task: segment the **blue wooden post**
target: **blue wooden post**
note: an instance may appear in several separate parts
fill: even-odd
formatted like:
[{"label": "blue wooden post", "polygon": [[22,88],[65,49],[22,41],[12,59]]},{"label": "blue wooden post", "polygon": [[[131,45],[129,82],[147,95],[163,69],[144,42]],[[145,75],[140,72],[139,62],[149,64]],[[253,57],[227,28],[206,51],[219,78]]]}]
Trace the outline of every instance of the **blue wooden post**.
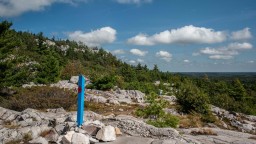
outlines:
[{"label": "blue wooden post", "polygon": [[77,110],[77,125],[78,127],[82,125],[83,123],[84,106],[84,101],[85,85],[85,79],[83,75],[79,75],[78,88],[78,95]]}]

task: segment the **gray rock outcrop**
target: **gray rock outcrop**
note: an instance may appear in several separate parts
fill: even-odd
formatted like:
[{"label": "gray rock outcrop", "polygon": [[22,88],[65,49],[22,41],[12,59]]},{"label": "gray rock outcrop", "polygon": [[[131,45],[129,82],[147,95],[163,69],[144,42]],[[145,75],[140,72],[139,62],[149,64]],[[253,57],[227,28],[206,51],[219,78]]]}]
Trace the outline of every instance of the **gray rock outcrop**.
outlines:
[{"label": "gray rock outcrop", "polygon": [[246,114],[232,112],[225,110],[215,106],[211,106],[211,111],[221,120],[225,118],[225,119],[229,120],[230,125],[233,127],[234,127],[243,132],[254,133],[256,133],[256,116],[244,115]]}]

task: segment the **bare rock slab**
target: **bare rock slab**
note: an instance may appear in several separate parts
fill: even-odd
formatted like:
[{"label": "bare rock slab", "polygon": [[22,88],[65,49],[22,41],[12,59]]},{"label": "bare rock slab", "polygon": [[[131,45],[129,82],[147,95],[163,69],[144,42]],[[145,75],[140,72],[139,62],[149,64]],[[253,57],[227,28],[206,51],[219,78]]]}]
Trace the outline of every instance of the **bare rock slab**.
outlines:
[{"label": "bare rock slab", "polygon": [[[151,138],[135,137],[131,136],[133,137],[119,137],[115,140],[117,141],[109,142],[104,142],[104,144],[150,144],[155,140]],[[100,143],[95,143],[98,144],[102,144]]]}]

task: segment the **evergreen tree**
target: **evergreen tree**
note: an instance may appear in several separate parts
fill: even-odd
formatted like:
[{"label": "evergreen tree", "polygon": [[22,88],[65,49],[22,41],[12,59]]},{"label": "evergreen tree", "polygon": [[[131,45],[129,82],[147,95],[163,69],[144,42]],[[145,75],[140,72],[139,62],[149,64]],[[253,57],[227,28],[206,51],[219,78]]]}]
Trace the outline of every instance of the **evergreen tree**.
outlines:
[{"label": "evergreen tree", "polygon": [[246,90],[245,89],[243,85],[240,81],[239,79],[235,79],[232,83],[232,88],[231,86],[230,94],[236,101],[240,101],[245,99],[247,96]]}]

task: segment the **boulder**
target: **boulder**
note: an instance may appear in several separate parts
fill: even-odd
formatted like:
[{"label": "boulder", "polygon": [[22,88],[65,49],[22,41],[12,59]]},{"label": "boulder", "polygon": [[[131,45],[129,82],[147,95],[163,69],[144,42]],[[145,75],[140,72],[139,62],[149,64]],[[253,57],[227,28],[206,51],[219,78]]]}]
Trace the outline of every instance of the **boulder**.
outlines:
[{"label": "boulder", "polygon": [[109,126],[104,127],[100,130],[98,132],[96,136],[97,139],[104,141],[112,141],[116,140],[115,128],[113,126],[107,125]]},{"label": "boulder", "polygon": [[131,99],[138,103],[143,103],[144,101],[145,94],[140,91],[136,90],[124,90],[118,89],[114,92],[117,94],[115,94],[119,99],[123,98],[122,99],[126,98],[127,99]]},{"label": "boulder", "polygon": [[71,144],[72,141],[72,137],[75,132],[76,131],[68,131],[67,134],[62,137],[62,143],[65,144]]},{"label": "boulder", "polygon": [[66,133],[66,132],[69,128],[70,127],[66,124],[62,123],[63,124],[59,124],[55,126],[55,128],[56,132],[60,135]]},{"label": "boulder", "polygon": [[163,98],[164,99],[169,102],[176,102],[177,100],[178,99],[174,96],[168,96],[164,95],[162,96]]},{"label": "boulder", "polygon": [[118,116],[114,118],[116,121],[115,125],[119,128],[122,129],[122,132],[128,134],[132,136],[139,136],[155,138],[159,139],[162,138],[180,138],[179,132],[173,128],[157,128],[151,125],[146,124],[146,123],[141,120],[138,119],[131,116],[121,115]]},{"label": "boulder", "polygon": [[71,143],[74,144],[90,144],[89,140],[89,136],[87,135],[86,135],[79,133],[74,133],[71,139]]},{"label": "boulder", "polygon": [[246,118],[251,121],[254,122],[256,122],[256,116],[251,115],[247,115]]},{"label": "boulder", "polygon": [[108,103],[116,105],[120,105],[121,104],[117,101],[119,100],[114,99],[110,99],[109,98]]},{"label": "boulder", "polygon": [[89,101],[99,103],[106,103],[107,101],[107,99],[106,98],[102,96],[88,95],[85,97],[86,101]]},{"label": "boulder", "polygon": [[55,129],[52,129],[48,131],[43,137],[48,141],[56,141],[54,142],[58,141],[59,134],[57,133]]},{"label": "boulder", "polygon": [[41,137],[37,137],[37,138],[30,141],[29,140],[29,144],[48,144],[48,142],[45,138]]},{"label": "boulder", "polygon": [[95,136],[100,129],[99,127],[92,125],[84,125],[86,126],[82,126],[82,129],[86,131],[89,135],[94,136]]}]

